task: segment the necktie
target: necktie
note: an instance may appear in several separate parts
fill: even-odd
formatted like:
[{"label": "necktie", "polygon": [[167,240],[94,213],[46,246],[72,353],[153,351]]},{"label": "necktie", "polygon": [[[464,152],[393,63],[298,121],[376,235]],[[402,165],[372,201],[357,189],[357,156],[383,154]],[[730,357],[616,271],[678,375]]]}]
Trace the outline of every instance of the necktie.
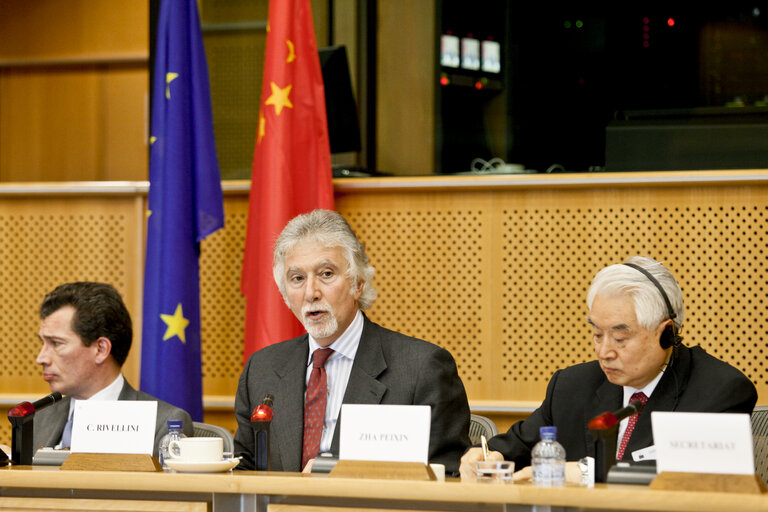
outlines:
[{"label": "necktie", "polygon": [[[637,413],[630,416],[627,427],[623,435],[617,454],[616,459],[621,460],[622,459],[629,440],[637,422],[638,415]],[[636,392],[630,397],[630,402],[637,401],[641,402],[644,406],[647,402],[648,398],[643,392]]]},{"label": "necktie", "polygon": [[327,376],[324,365],[332,353],[332,348],[316,349],[313,355],[313,366],[307,386],[304,411],[303,447],[301,468],[303,469],[309,460],[317,456],[319,449],[324,425],[327,396]]},{"label": "necktie", "polygon": [[71,444],[72,426],[73,428],[74,410],[65,425],[62,435],[61,442],[61,449],[70,448]]}]

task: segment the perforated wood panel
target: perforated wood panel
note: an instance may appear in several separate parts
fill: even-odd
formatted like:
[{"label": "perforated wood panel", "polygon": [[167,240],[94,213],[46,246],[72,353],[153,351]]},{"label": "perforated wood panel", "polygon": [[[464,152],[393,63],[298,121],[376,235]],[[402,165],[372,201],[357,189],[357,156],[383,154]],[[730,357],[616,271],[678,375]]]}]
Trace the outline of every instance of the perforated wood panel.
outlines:
[{"label": "perforated wood panel", "polygon": [[[686,305],[685,343],[703,345],[708,351],[738,367],[755,382],[764,397],[768,388],[765,347],[768,322],[765,315],[766,261],[765,247],[768,198],[765,189],[709,188],[683,190],[674,188],[653,188],[546,190],[508,190],[475,195],[456,192],[380,193],[364,197],[351,195],[340,198],[336,205],[369,246],[381,295],[370,315],[388,327],[441,344],[453,352],[471,399],[540,400],[554,370],[592,359],[591,331],[586,323],[586,293],[592,277],[601,268],[635,254],[651,256],[664,262],[681,284]],[[481,234],[466,236],[467,226],[473,226]]]},{"label": "perforated wood panel", "polygon": [[204,240],[201,245],[200,276],[201,302],[201,328],[204,394],[211,395],[234,395],[242,368],[243,350],[243,335],[245,312],[245,301],[240,291],[240,280],[247,219],[247,196],[231,196],[225,202],[225,227]]},{"label": "perforated wood panel", "polygon": [[[662,260],[680,281],[687,309],[683,334],[686,344],[702,344],[708,351],[741,369],[757,385],[761,404],[768,398],[766,287],[768,226],[768,186],[652,186],[621,188],[523,189],[362,192],[338,194],[336,205],[368,247],[379,295],[368,316],[386,327],[439,344],[452,351],[471,400],[539,401],[554,370],[592,358],[591,332],[586,323],[585,295],[591,279],[599,269],[637,253]],[[37,309],[44,294],[60,282],[78,279],[106,280],[121,289],[134,319],[139,319],[143,248],[143,197],[0,199],[0,276],[5,284],[0,303],[0,393],[29,393],[31,398],[48,391],[33,360],[39,347]],[[247,214],[247,192],[225,195],[226,226],[202,243],[201,275],[204,394],[234,396],[242,365],[242,337],[245,306],[239,287]],[[138,351],[133,350],[126,369],[130,378],[137,365]]]},{"label": "perforated wood panel", "polygon": [[46,392],[48,388],[35,361],[40,345],[36,335],[39,323],[38,308],[43,296],[61,282],[77,280],[101,280],[114,284],[126,298],[129,309],[136,303],[134,273],[137,263],[137,242],[141,240],[135,229],[135,203],[133,199],[109,201],[93,200],[51,200],[42,205],[39,201],[7,200],[0,202],[0,279],[5,285],[0,299],[0,389],[4,392]]},{"label": "perforated wood panel", "polygon": [[374,282],[380,294],[370,316],[383,326],[395,326],[402,332],[437,343],[452,353],[462,371],[462,377],[467,384],[482,381],[487,378],[486,365],[481,356],[486,351],[490,333],[488,326],[488,248],[491,244],[488,228],[488,213],[481,208],[466,207],[433,209],[428,204],[410,209],[396,209],[381,211],[356,211],[351,208],[340,209],[366,245],[371,262],[377,270]]}]

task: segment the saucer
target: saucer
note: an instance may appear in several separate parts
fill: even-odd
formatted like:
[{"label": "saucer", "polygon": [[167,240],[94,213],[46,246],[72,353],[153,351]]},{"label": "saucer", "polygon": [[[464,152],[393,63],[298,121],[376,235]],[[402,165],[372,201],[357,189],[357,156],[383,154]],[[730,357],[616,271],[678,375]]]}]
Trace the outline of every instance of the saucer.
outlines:
[{"label": "saucer", "polygon": [[168,467],[176,471],[181,472],[203,473],[206,472],[222,472],[227,471],[237,466],[240,461],[239,457],[231,459],[225,459],[220,461],[210,462],[185,461],[181,460],[168,459],[165,461]]}]

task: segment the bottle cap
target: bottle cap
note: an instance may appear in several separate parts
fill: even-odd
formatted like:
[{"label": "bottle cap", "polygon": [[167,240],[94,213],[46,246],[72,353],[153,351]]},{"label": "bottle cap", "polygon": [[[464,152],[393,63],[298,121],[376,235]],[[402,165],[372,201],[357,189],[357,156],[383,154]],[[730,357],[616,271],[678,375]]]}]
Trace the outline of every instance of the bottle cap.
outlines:
[{"label": "bottle cap", "polygon": [[541,426],[540,429],[540,438],[547,438],[552,439],[556,438],[557,432],[557,426]]},{"label": "bottle cap", "polygon": [[183,420],[169,420],[168,419],[167,424],[169,430],[182,430],[183,426]]}]

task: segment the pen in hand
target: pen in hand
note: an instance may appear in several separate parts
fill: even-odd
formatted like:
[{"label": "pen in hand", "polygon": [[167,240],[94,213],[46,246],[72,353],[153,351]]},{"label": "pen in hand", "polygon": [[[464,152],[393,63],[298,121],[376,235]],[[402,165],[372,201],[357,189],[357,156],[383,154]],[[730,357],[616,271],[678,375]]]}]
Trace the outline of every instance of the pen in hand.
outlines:
[{"label": "pen in hand", "polygon": [[486,435],[481,435],[481,444],[483,456],[484,461],[488,460],[488,449],[487,440],[485,436]]}]

